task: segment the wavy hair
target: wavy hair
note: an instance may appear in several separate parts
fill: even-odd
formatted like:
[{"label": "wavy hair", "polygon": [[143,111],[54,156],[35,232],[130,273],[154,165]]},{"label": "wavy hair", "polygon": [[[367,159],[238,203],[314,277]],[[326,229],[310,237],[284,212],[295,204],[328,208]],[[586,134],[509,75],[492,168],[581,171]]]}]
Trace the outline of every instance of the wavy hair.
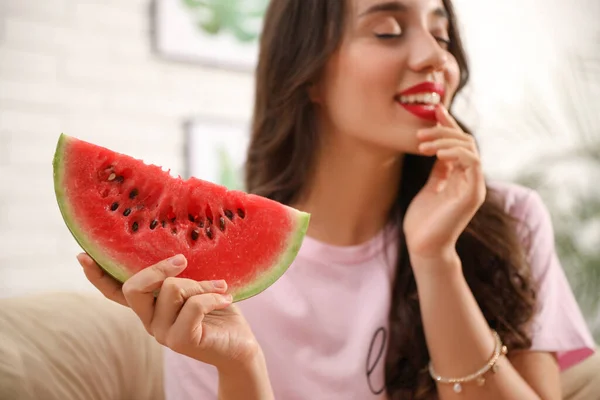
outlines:
[{"label": "wavy hair", "polygon": [[[310,177],[319,140],[315,110],[308,93],[312,83],[318,80],[329,58],[337,49],[342,39],[347,9],[346,0],[271,0],[266,15],[260,42],[260,54],[256,74],[255,104],[245,174],[246,190],[288,205],[298,200]],[[516,233],[516,223],[504,210],[500,200],[489,187],[486,199],[458,240],[457,249],[466,279],[490,327],[497,330],[506,344],[513,350],[528,348],[531,344],[527,326],[534,312],[535,294],[524,252]],[[401,231],[398,238],[398,255],[389,321],[390,333],[386,364],[386,390],[391,399],[434,399],[436,394],[435,384],[427,373],[428,353],[420,313],[417,289],[404,238]],[[400,227],[409,204],[424,185],[433,166],[434,158],[406,154],[399,190],[389,218]],[[468,83],[469,71],[467,60],[457,27],[455,13],[450,0],[443,0],[449,19],[450,51],[458,62],[461,71],[458,92]]]}]

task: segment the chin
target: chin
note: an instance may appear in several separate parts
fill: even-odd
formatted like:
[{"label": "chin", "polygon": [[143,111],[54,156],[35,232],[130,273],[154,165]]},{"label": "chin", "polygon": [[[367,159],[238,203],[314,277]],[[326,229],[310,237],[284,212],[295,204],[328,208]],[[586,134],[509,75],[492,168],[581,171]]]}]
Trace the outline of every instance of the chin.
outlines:
[{"label": "chin", "polygon": [[[379,129],[369,131],[367,127],[358,130],[354,130],[350,135],[361,142],[365,149],[370,149],[377,154],[382,154],[387,157],[392,156],[399,156],[403,154],[420,154],[418,148],[419,142],[417,138],[417,131],[421,129],[430,127],[436,125],[430,122],[424,121],[406,114],[401,120],[395,118],[384,124],[367,124],[367,126],[379,125]],[[367,137],[364,133],[368,133]]]},{"label": "chin", "polygon": [[386,140],[385,146],[390,150],[402,154],[410,154],[419,155],[421,154],[418,148],[420,142],[417,138],[417,131],[434,126],[431,122],[426,122],[415,120],[403,123],[402,125],[395,125],[399,127],[391,130],[386,136],[390,140]]},{"label": "chin", "polygon": [[437,119],[435,115],[435,108],[432,106],[398,106],[397,104],[397,117],[398,123],[412,128],[416,130],[429,127],[435,126],[437,122]]},{"label": "chin", "polygon": [[412,154],[419,155],[418,146],[418,142],[415,134],[416,130],[411,134],[402,133],[394,137],[388,134],[381,140],[368,140],[367,145],[373,149],[375,153],[387,158],[392,157],[396,158],[405,154]]}]

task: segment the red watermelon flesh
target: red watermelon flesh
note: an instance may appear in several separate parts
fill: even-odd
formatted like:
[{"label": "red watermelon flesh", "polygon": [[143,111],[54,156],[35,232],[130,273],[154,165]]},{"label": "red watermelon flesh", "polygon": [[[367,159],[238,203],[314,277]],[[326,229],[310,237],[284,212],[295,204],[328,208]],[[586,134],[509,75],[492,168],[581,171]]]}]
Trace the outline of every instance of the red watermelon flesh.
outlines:
[{"label": "red watermelon flesh", "polygon": [[122,283],[137,272],[180,252],[188,259],[188,267],[178,276],[199,281],[225,279],[236,302],[258,294],[277,280],[288,268],[296,256],[303,240],[310,218],[308,214],[263,197],[232,190],[220,185],[194,178],[186,180],[173,177],[161,168],[93,144],[62,134],[59,139],[53,161],[55,193],[65,223],[80,246],[108,273]]}]

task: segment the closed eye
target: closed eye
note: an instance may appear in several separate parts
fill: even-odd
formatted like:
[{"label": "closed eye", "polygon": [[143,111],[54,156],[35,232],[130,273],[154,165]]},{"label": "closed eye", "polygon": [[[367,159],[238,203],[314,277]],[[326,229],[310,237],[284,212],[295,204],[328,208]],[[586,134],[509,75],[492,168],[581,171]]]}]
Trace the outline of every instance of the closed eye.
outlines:
[{"label": "closed eye", "polygon": [[[385,40],[389,40],[398,38],[403,34],[399,33],[398,34],[392,33],[382,33],[380,34],[375,34],[375,36],[379,39]],[[440,43],[440,44],[444,49],[448,49],[451,43],[452,42],[448,39],[441,37],[434,37],[436,41]]]},{"label": "closed eye", "polygon": [[399,22],[395,18],[391,17],[387,17],[384,19],[379,20],[376,26],[374,27],[373,32],[376,37],[380,39],[390,39],[397,38],[404,32]]},{"label": "closed eye", "polygon": [[401,35],[399,32],[398,34],[392,33],[385,33],[381,34],[375,34],[376,37],[380,39],[386,40],[387,39],[392,39],[400,37]]},{"label": "closed eye", "polygon": [[436,41],[438,41],[444,49],[448,49],[451,43],[452,42],[448,39],[440,37],[435,37]]}]

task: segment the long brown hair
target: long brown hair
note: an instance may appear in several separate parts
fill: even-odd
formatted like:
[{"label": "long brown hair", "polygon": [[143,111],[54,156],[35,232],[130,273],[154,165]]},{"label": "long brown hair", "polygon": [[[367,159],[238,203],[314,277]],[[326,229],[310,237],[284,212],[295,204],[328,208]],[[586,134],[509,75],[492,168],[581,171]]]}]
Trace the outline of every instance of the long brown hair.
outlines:
[{"label": "long brown hair", "polygon": [[[297,201],[310,177],[319,140],[315,111],[309,95],[309,87],[318,80],[328,60],[338,47],[343,36],[347,3],[341,0],[271,0],[266,15],[260,43],[260,55],[256,73],[256,95],[251,137],[246,166],[246,190],[288,205]],[[486,199],[458,241],[457,250],[462,262],[465,277],[490,326],[498,331],[510,349],[527,348],[532,344],[526,327],[534,312],[535,296],[522,247],[517,237],[515,223],[504,211],[500,200],[489,187]],[[435,386],[427,372],[428,353],[423,330],[415,281],[407,252],[405,239],[400,231],[398,242],[397,270],[390,314],[390,338],[386,361],[386,390],[392,399],[422,399],[435,398]],[[404,214],[413,198],[425,184],[433,165],[434,158],[406,154],[398,195],[389,218],[401,227]],[[451,44],[449,50],[457,60],[461,71],[459,91],[467,84],[469,73],[467,61],[457,28],[455,14],[450,0],[443,0],[444,5],[449,16]]]}]

